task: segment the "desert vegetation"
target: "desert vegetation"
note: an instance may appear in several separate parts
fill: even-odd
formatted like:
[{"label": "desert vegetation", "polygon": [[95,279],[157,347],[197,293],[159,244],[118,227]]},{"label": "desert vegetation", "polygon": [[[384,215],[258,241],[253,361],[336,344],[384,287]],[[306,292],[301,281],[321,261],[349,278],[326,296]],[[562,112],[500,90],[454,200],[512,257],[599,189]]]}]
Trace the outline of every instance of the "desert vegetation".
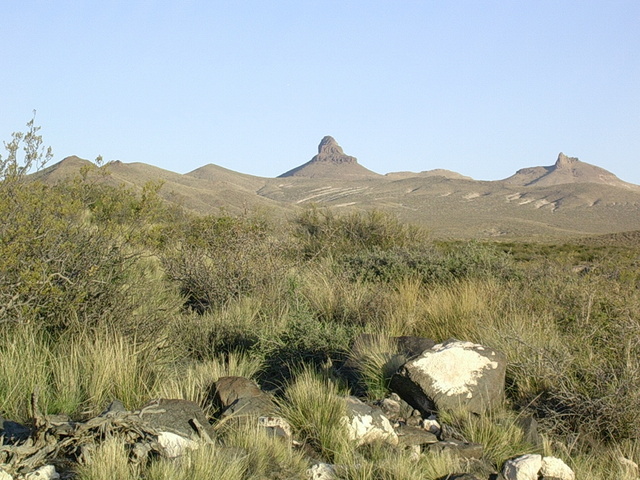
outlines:
[{"label": "desert vegetation", "polygon": [[[287,221],[271,218],[268,212],[195,216],[159,201],[159,184],[150,184],[141,192],[106,185],[95,179],[108,174],[108,164],[54,185],[35,181],[26,173],[49,157],[32,122],[27,134],[14,135],[0,164],[0,407],[3,417],[27,424],[32,420],[31,397],[37,391],[41,410],[81,419],[97,413],[116,398],[133,410],[152,398],[181,398],[197,402],[214,417],[207,391],[220,376],[237,375],[251,378],[274,395],[304,448],[287,447],[249,425],[212,422],[221,441],[246,453],[237,458],[211,444],[179,462],[158,459],[134,468],[126,466],[127,452],[116,437],[100,444],[90,462],[70,468],[82,479],[121,478],[139,479],[184,478],[304,478],[309,452],[322,461],[342,465],[341,479],[433,479],[474,468],[459,458],[444,454],[423,455],[419,460],[389,444],[357,447],[343,439],[339,395],[350,391],[370,400],[384,398],[395,367],[392,347],[382,341],[354,354],[353,343],[363,333],[428,337],[438,342],[451,338],[479,343],[505,353],[508,359],[505,405],[481,418],[442,411],[443,420],[485,447],[485,460],[497,470],[510,456],[533,451],[562,458],[582,479],[635,478],[621,458],[640,463],[640,312],[640,244],[634,241],[580,242],[553,245],[434,241],[424,229],[401,223],[394,217],[374,210],[340,214],[315,207],[292,214]],[[533,415],[544,438],[542,446],[529,445],[518,419]],[[358,367],[359,381],[348,383],[339,372],[348,359]]]}]

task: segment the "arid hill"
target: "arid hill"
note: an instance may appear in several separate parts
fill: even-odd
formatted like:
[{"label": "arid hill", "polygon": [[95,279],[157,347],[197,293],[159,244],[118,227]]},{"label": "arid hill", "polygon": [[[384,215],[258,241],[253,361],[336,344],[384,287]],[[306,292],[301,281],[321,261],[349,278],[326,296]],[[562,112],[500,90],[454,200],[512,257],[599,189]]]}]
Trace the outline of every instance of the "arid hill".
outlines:
[{"label": "arid hill", "polygon": [[[141,189],[148,181],[163,182],[159,193],[165,200],[178,204],[193,212],[202,213],[261,211],[283,218],[310,204],[343,210],[356,209],[378,209],[396,214],[401,220],[426,226],[434,237],[516,239],[520,238],[544,240],[579,236],[611,234],[640,229],[640,187],[623,181],[607,170],[561,154],[554,165],[522,169],[507,179],[495,181],[477,181],[454,172],[440,169],[417,173],[401,172],[380,175],[361,166],[355,158],[345,154],[333,137],[322,138],[317,154],[309,161],[276,178],[265,178],[239,173],[213,164],[209,164],[183,175],[141,163],[110,162],[106,167],[108,175],[92,173],[97,180]],[[75,175],[91,163],[76,157],[68,158],[36,174],[40,178],[53,183]]]}]

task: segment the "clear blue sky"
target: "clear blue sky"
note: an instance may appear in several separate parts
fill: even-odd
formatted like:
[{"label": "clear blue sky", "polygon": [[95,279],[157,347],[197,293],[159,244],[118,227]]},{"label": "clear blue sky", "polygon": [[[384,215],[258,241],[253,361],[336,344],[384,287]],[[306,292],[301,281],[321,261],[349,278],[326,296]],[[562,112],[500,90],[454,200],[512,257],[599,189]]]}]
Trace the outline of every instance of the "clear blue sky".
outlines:
[{"label": "clear blue sky", "polygon": [[0,90],[0,138],[8,140],[12,131],[23,129],[34,108],[46,143],[54,148],[55,161],[74,154],[84,158],[143,162],[184,174],[209,162],[244,173],[274,177],[311,159],[322,136],[331,135],[364,166],[380,173],[446,168],[481,180],[503,179],[523,167],[554,164],[559,151],[610,170],[624,180],[640,184],[640,0],[431,1],[322,1],[300,0],[142,2],[138,1],[4,1],[0,2],[1,59]]}]

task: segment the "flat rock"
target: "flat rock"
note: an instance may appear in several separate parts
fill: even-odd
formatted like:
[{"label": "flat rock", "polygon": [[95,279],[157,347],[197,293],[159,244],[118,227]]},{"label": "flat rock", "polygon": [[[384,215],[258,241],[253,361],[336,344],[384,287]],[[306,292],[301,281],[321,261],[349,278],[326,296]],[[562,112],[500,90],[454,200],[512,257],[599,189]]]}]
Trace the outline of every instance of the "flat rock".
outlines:
[{"label": "flat rock", "polygon": [[407,426],[402,426],[396,429],[398,437],[398,444],[404,446],[424,445],[429,444],[438,443],[439,440],[435,434],[422,428]]},{"label": "flat rock", "polygon": [[212,439],[215,435],[203,410],[195,403],[190,401],[179,399],[159,399],[148,403],[140,411],[140,418],[155,430],[159,432],[170,432],[179,435],[188,439],[199,437],[198,429],[195,425],[194,420],[201,425]]}]

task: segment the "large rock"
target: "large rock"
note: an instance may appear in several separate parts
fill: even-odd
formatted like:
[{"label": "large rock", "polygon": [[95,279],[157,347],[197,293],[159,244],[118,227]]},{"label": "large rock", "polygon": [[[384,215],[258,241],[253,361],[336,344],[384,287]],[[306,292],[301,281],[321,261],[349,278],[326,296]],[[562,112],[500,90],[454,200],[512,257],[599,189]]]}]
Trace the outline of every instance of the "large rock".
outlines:
[{"label": "large rock", "polygon": [[473,413],[481,414],[503,402],[506,361],[505,355],[481,345],[452,339],[428,349],[416,358],[407,362],[392,378],[390,386],[401,398],[425,415],[438,409],[453,410],[461,409]]},{"label": "large rock", "polygon": [[355,397],[347,397],[345,401],[347,409],[347,416],[342,419],[347,431],[350,440],[355,441],[358,445],[362,445],[382,440],[393,445],[398,445],[398,437],[393,427],[380,408],[367,405]]},{"label": "large rock", "polygon": [[261,390],[256,383],[249,379],[242,377],[230,376],[221,378],[213,385],[211,398],[213,406],[219,410],[221,417],[237,416],[253,416],[257,417],[262,416],[269,416],[277,412],[277,407],[269,395]]}]

